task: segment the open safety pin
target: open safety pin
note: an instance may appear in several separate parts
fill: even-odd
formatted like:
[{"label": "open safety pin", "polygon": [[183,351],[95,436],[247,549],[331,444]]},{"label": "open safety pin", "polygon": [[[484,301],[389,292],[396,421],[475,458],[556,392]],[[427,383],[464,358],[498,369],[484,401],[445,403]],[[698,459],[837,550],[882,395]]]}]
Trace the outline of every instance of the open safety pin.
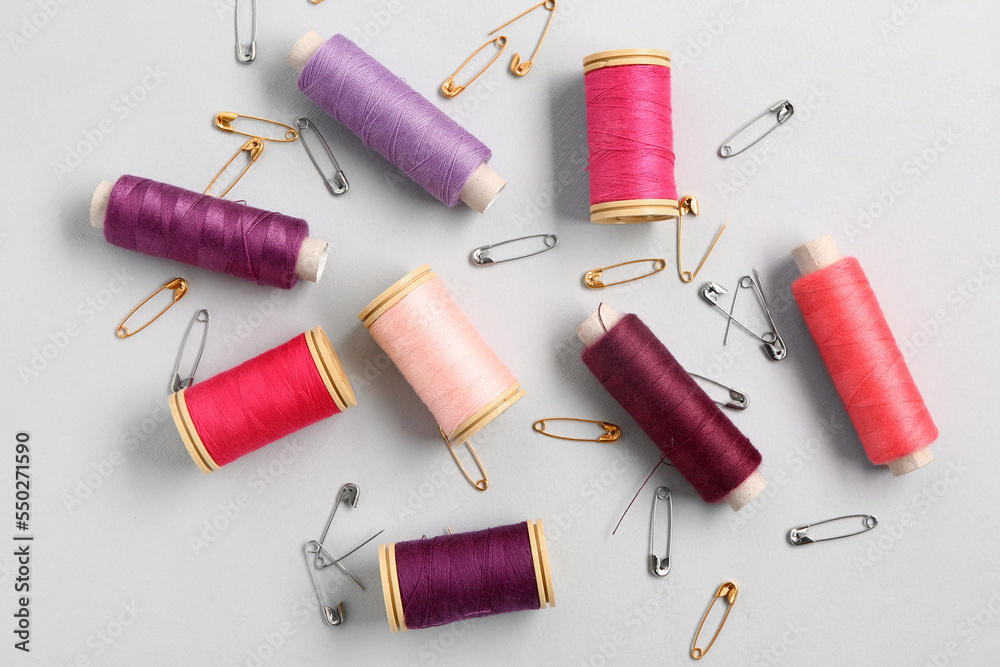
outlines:
[{"label": "open safety pin", "polygon": [[244,152],[247,152],[249,156],[249,161],[244,169],[228,188],[218,196],[221,200],[242,178],[249,169],[259,158],[263,151],[264,147],[264,141],[257,136],[248,140],[219,171],[207,187],[203,193],[207,195],[215,183],[228,168],[232,162]]},{"label": "open safety pin", "polygon": [[[629,261],[592,270],[587,272],[584,277],[584,282],[587,287],[593,289],[598,289],[626,283],[641,279],[655,274],[665,269],[667,265],[666,260],[657,258],[651,259],[642,259]],[[643,274],[629,279],[611,283],[604,283],[600,279],[604,271],[614,268],[644,262],[653,262],[654,270],[649,273]]]},{"label": "open safety pin", "polygon": [[[759,115],[748,122],[726,140],[719,150],[719,155],[724,158],[728,158],[738,155],[751,147],[764,138],[771,132],[789,119],[794,114],[794,106],[787,100],[782,100],[767,109]],[[766,131],[748,144],[738,150],[734,151],[731,144],[735,139],[749,127],[765,116],[772,113],[776,114],[776,123]]]},{"label": "open safety pin", "polygon": [[699,264],[693,273],[684,269],[683,252],[683,218],[684,214],[698,215],[699,211],[698,200],[692,194],[682,198],[678,204],[678,237],[677,241],[678,253],[678,270],[680,278],[684,283],[691,283],[703,267],[719,240],[728,225],[728,221],[724,223],[712,242]]},{"label": "open safety pin", "polygon": [[[656,489],[653,500],[650,523],[650,567],[652,574],[662,577],[668,575],[670,568],[670,547],[672,527],[672,499],[670,491],[667,487],[662,486]],[[667,504],[667,538],[665,555],[662,559],[654,553],[654,545],[656,506],[659,500],[665,500]]]},{"label": "open safety pin", "polygon": [[[338,196],[348,192],[349,184],[337,160],[319,129],[306,117],[301,117],[296,120],[296,126],[299,131],[301,142],[313,164],[323,180],[325,185],[332,195]],[[327,177],[310,148],[302,132],[305,128],[312,128],[322,144],[333,166],[334,175]]]},{"label": "open safety pin", "polygon": [[[259,117],[250,116],[233,112],[226,111],[218,113],[215,120],[215,126],[222,131],[254,138],[258,138],[266,141],[279,142],[294,142],[299,136],[297,131],[291,127],[279,122]],[[262,137],[257,134],[253,134],[237,130],[233,125],[233,121],[240,117],[248,119],[260,121],[278,126],[286,129],[283,139],[268,137]]]},{"label": "open safety pin", "polygon": [[[483,266],[511,261],[528,257],[542,253],[552,249],[558,244],[558,237],[554,234],[539,234],[522,237],[501,242],[482,246],[474,250],[471,256],[473,261],[476,265]],[[498,260],[492,258],[490,252],[493,248],[523,240],[535,238],[543,238],[544,247],[539,250],[525,254]]]},{"label": "open safety pin", "polygon": [[731,399],[726,404],[719,401],[713,401],[721,406],[734,410],[743,410],[748,407],[749,397],[746,393],[728,386],[704,376],[693,373],[688,373],[693,377],[698,378],[705,381],[727,390]]},{"label": "open safety pin", "polygon": [[[508,39],[505,35],[501,35],[493,39],[486,42],[477,49],[456,69],[454,73],[447,78],[441,87],[442,94],[448,98],[453,98],[460,94],[491,66],[499,57],[504,51],[508,43]],[[488,63],[465,84],[461,85],[455,85],[455,78],[461,71],[476,55],[490,44],[495,44],[499,49],[490,62]]]},{"label": "open safety pin", "polygon": [[543,43],[552,24],[557,4],[556,0],[544,0],[544,1],[530,8],[504,24],[490,33],[492,35],[531,12],[540,7],[543,7],[550,12],[548,21],[541,37],[530,59],[526,61],[522,62],[519,53],[515,52],[510,65],[510,69],[513,74],[520,77],[526,75],[530,69]]},{"label": "open safety pin", "polygon": [[[719,305],[718,299],[721,294],[727,293],[726,289],[717,283],[713,282],[706,283],[701,290],[701,295],[703,299],[726,315],[730,322],[735,324],[751,335],[761,341],[766,352],[770,359],[777,361],[784,359],[787,355],[787,349],[783,340],[777,331],[765,297],[760,287],[759,276],[754,269],[754,277],[744,275],[737,288],[737,295],[740,288],[749,288],[753,287],[770,326],[771,330],[762,335],[754,332]],[[734,303],[736,297],[734,293]]]},{"label": "open safety pin", "polygon": [[[119,338],[126,338],[136,334],[151,324],[182,298],[188,292],[188,284],[186,280],[178,277],[171,280],[166,283],[132,310],[120,324],[116,331]],[[126,325],[129,319],[144,305],[158,294],[165,289],[173,290],[172,301],[151,319],[133,332]]]},{"label": "open safety pin", "polygon": [[[856,535],[866,532],[874,528],[878,525],[878,521],[875,516],[866,514],[844,515],[843,516],[810,524],[806,524],[794,527],[789,531],[788,538],[792,545],[797,546],[839,539]],[[862,519],[863,527],[858,531],[826,538],[814,539],[808,536],[808,532],[811,527],[842,520],[856,518]]]},{"label": "open safety pin", "polygon": [[[574,418],[547,418],[536,421],[533,425],[533,429],[539,433],[554,438],[572,441],[589,442],[599,442],[606,443],[615,442],[621,437],[621,431],[618,426],[609,422],[603,421]],[[600,426],[605,432],[596,438],[576,438],[558,435],[551,433],[546,430],[546,424],[551,421],[572,421],[596,424]]]},{"label": "open safety pin", "polygon": [[[175,393],[192,385],[206,345],[210,321],[210,315],[208,309],[201,309],[195,313],[188,325],[180,346],[173,371],[171,383],[171,391]],[[188,376],[182,379],[179,370],[182,359],[192,328],[196,322],[204,323],[204,328],[200,344],[194,363]]]}]

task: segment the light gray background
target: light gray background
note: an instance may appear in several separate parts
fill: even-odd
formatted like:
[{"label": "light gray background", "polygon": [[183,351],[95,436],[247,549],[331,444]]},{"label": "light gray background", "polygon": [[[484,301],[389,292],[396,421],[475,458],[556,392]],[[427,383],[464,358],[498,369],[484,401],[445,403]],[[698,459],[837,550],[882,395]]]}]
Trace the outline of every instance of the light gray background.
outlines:
[{"label": "light gray background", "polygon": [[[0,547],[0,664],[91,664],[686,664],[694,630],[715,589],[726,579],[741,585],[736,607],[706,662],[717,664],[992,664],[1000,644],[995,398],[998,267],[998,9],[988,2],[852,2],[818,6],[789,2],[612,3],[560,0],[556,21],[530,75],[518,80],[503,69],[514,49],[530,55],[542,23],[539,13],[511,28],[509,53],[456,101],[438,95],[440,82],[523,3],[260,2],[258,60],[248,67],[234,59],[233,10],[228,0],[178,3],[15,0],[0,10],[3,142],[0,253],[4,285],[0,538],[10,544],[14,433],[27,429],[33,446],[33,653],[12,650],[13,548]],[[222,109],[292,122],[307,114],[326,135],[351,180],[349,195],[331,198],[299,145],[272,145],[230,196],[308,219],[313,236],[332,242],[324,280],[285,292],[111,247],[87,220],[94,185],[127,172],[199,190],[238,147],[240,139],[214,130],[211,119]],[[546,525],[558,607],[392,636],[386,626],[374,542],[346,561],[368,592],[333,574],[326,582],[330,598],[346,600],[349,623],[338,630],[321,624],[301,553],[302,542],[318,536],[340,485],[349,480],[363,488],[359,509],[338,515],[334,542],[345,547],[384,527],[383,541],[398,541],[542,517]],[[732,418],[763,453],[767,492],[740,513],[703,503],[677,473],[661,467],[613,539],[610,530],[656,459],[656,449],[584,368],[573,329],[603,300],[642,317],[686,367],[749,391],[751,407]],[[939,428],[934,464],[900,479],[868,462],[790,295],[791,247],[827,232],[862,262]],[[210,377],[322,323],[354,383],[360,405],[205,477],[190,461],[165,410],[168,377],[187,319],[202,306],[212,312],[212,331],[199,376]],[[493,166],[510,184],[486,215],[444,207],[376,156],[300,94],[284,55],[306,29],[364,37],[366,49],[493,148]],[[589,224],[582,57],[593,51],[636,46],[672,50],[678,188],[699,197],[703,212],[687,228],[689,262],[698,257],[723,220],[731,225],[696,283],[682,286],[675,274],[675,222],[608,228]],[[429,412],[355,318],[360,309],[393,281],[426,261],[449,282],[459,303],[527,389],[527,396],[476,440],[492,485],[478,494],[455,472]],[[696,296],[705,279],[729,285],[757,266],[791,352],[774,364],[741,332],[723,349],[724,319]],[[666,483],[674,490],[673,572],[659,580],[647,572],[648,510],[653,486]],[[735,128],[782,97],[794,101],[795,117],[754,152],[723,162],[714,151]],[[191,293],[151,328],[124,342],[113,335],[117,324],[139,301],[176,274],[191,281]],[[882,523],[863,537],[804,548],[789,547],[784,535],[796,524],[858,512],[874,512]],[[553,415],[611,419],[626,431],[617,445],[556,442],[530,432],[532,421]],[[530,260],[484,269],[471,266],[467,254],[478,245],[545,231],[559,233],[558,249]],[[585,270],[640,257],[667,257],[670,270],[632,286],[593,293],[580,283]],[[749,297],[740,312],[760,326]]]}]

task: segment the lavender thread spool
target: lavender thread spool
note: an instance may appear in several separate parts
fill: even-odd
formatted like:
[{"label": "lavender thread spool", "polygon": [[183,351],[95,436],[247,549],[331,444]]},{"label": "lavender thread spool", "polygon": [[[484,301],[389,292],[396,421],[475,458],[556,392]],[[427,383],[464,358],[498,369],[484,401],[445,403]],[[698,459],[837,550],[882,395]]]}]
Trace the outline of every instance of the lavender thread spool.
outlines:
[{"label": "lavender thread spool", "polygon": [[[457,197],[439,192],[424,178],[380,150],[384,157],[394,162],[434,196],[451,207],[460,200],[481,213],[491,205],[506,184],[505,180],[485,163],[489,158],[489,150],[479,142],[474,140],[486,153],[477,167],[468,162],[474,157],[467,155],[460,155],[465,166],[454,177],[464,179]],[[418,134],[423,133],[425,137],[438,140],[453,135],[449,141],[464,135],[474,141],[458,124],[394,75],[392,75],[398,94],[405,94],[415,105],[417,113],[399,116],[399,123],[393,126],[393,132]],[[293,46],[287,58],[288,64],[301,74],[315,54],[328,43],[317,32],[309,31]],[[370,60],[373,68],[380,69],[383,76],[391,73],[349,40],[341,35],[336,35],[328,41],[340,48],[355,50]],[[352,119],[339,120],[364,141],[362,134],[368,131],[360,119],[352,114]],[[366,112],[374,102],[369,98],[358,97],[346,100],[345,104],[364,105]],[[426,155],[422,155],[420,160],[415,160],[414,168],[425,162]],[[324,106],[315,94],[310,98],[318,104]],[[300,75],[299,84],[303,88],[303,79]],[[343,76],[348,77],[353,73],[347,71]],[[365,86],[358,87],[367,90]]]}]

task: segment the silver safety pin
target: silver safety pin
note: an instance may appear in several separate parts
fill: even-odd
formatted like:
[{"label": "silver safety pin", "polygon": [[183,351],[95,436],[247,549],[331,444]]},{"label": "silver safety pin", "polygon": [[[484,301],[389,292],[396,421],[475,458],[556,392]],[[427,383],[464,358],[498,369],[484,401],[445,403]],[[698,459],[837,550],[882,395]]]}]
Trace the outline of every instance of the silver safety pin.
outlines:
[{"label": "silver safety pin", "polygon": [[[473,261],[476,265],[483,266],[505,262],[532,256],[553,249],[558,243],[558,237],[554,234],[540,234],[527,236],[496,243],[482,246],[474,250],[471,256]],[[534,238],[543,238],[544,247],[537,251],[505,259],[495,260],[490,256],[490,252],[493,248],[519,241]]]},{"label": "silver safety pin", "polygon": [[344,604],[342,601],[337,604],[336,609],[324,603],[324,597],[323,592],[317,580],[311,557],[315,553],[311,549],[315,541],[311,541],[304,546],[304,552],[307,566],[317,599],[317,601],[320,606],[325,622],[332,627],[336,627],[342,624],[345,619]]},{"label": "silver safety pin", "polygon": [[731,400],[726,403],[719,401],[713,401],[722,407],[728,408],[734,410],[744,410],[748,407],[749,397],[746,393],[728,386],[704,376],[693,373],[688,373],[693,377],[698,378],[705,381],[727,390]]},{"label": "silver safety pin", "polygon": [[255,58],[256,54],[257,18],[257,0],[252,0],[252,23],[251,40],[248,45],[243,43],[240,36],[240,0],[235,0],[235,6],[234,10],[235,20],[236,44],[236,54],[239,61],[246,64],[252,63]]},{"label": "silver safety pin", "polygon": [[[794,113],[794,106],[787,100],[782,100],[767,109],[759,115],[748,122],[726,140],[719,150],[719,155],[724,158],[728,158],[740,154],[754,145],[779,126],[788,120]],[[739,150],[734,151],[731,144],[735,139],[749,127],[765,116],[772,113],[776,114],[776,123],[754,140]]]},{"label": "silver safety pin", "polygon": [[[652,574],[662,577],[667,575],[670,569],[670,546],[672,527],[672,498],[668,487],[662,486],[656,489],[653,500],[650,523],[650,567]],[[654,548],[656,507],[660,500],[665,500],[667,504],[667,539],[665,555],[662,559],[655,554]]]},{"label": "silver safety pin", "polygon": [[[718,302],[719,296],[728,292],[724,287],[714,282],[706,283],[700,292],[703,299],[726,315],[730,324],[734,323],[748,333],[762,342],[764,348],[770,359],[777,361],[784,359],[787,354],[787,349],[783,340],[778,332],[761,286],[758,272],[754,268],[752,276],[743,276],[738,284],[731,310],[727,312]],[[762,335],[758,334],[734,317],[732,313],[740,287],[747,289],[753,288],[771,329]],[[729,342],[727,337],[723,343]]]},{"label": "silver safety pin", "polygon": [[[332,195],[338,196],[348,192],[349,186],[346,177],[328,144],[319,129],[306,117],[297,118],[296,124],[304,147],[315,168],[323,179],[325,185]],[[322,144],[333,166],[334,174],[328,178],[305,140],[303,131],[306,128],[312,128]]]},{"label": "silver safety pin", "polygon": [[[182,340],[174,366],[170,386],[171,392],[175,393],[192,385],[206,345],[210,321],[210,315],[208,309],[201,309],[195,313],[188,325]],[[179,370],[183,355],[192,329],[196,322],[204,324],[202,337],[194,363],[188,376],[182,379]]]},{"label": "silver safety pin", "polygon": [[[806,524],[794,527],[789,531],[788,538],[792,545],[799,546],[813,543],[833,540],[856,535],[866,532],[874,528],[878,525],[878,521],[875,516],[868,514],[857,514],[853,515],[847,515],[810,524]],[[814,539],[808,536],[808,532],[811,527],[851,518],[859,518],[863,520],[863,525],[862,529],[855,532],[835,536],[826,538]]]},{"label": "silver safety pin", "polygon": [[384,529],[379,531],[360,545],[340,558],[334,557],[326,547],[325,542],[337,510],[342,503],[348,503],[352,508],[356,508],[360,493],[359,487],[353,483],[344,484],[332,510],[320,539],[311,541],[315,544],[315,555],[314,564],[317,569],[324,569],[332,565],[336,564],[349,575],[361,589],[365,590],[364,586],[340,563],[342,559],[353,553],[382,533]]}]

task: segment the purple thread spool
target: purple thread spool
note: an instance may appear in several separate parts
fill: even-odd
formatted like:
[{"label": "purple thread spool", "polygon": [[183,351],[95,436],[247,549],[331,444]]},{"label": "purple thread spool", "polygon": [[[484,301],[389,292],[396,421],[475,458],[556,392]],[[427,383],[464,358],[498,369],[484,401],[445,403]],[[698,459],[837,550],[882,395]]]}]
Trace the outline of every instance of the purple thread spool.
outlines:
[{"label": "purple thread spool", "polygon": [[91,204],[90,215],[92,226],[104,229],[106,239],[112,244],[156,257],[164,257],[289,290],[300,278],[317,283],[323,273],[328,253],[328,243],[308,237],[308,224],[303,220],[247,206],[243,203],[215,198],[178,187],[126,175],[113,184],[104,180],[96,187]]},{"label": "purple thread spool", "polygon": [[380,545],[379,558],[386,612],[392,632],[438,626],[465,619],[531,609],[539,609],[555,605],[551,574],[542,520],[538,519],[469,533],[444,535],[432,538]]},{"label": "purple thread spool", "polygon": [[491,155],[489,149],[438,108],[343,35],[337,35],[326,41],[317,33],[309,31],[294,45],[287,58],[289,65],[299,72],[298,87],[319,106],[359,137],[365,144],[401,169],[426,190],[448,206],[455,206],[460,200],[481,213],[489,207],[506,184],[505,180],[486,164]]}]

